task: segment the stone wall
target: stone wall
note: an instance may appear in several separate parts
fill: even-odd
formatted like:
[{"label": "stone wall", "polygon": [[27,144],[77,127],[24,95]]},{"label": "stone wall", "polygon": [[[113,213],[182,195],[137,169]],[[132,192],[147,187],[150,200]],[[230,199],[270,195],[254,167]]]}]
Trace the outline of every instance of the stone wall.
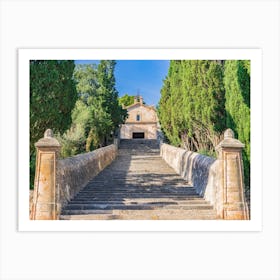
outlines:
[{"label": "stone wall", "polygon": [[33,198],[34,194],[34,190],[30,190],[29,193],[29,216],[31,214],[32,208]]},{"label": "stone wall", "polygon": [[132,123],[126,123],[128,124],[123,124],[121,127],[121,139],[132,139],[133,137],[133,133],[136,132],[143,132],[144,134],[144,138],[147,139],[157,139],[157,124],[155,123],[148,123],[144,124]]},{"label": "stone wall", "polygon": [[154,107],[141,104],[136,104],[132,105],[125,108],[128,110],[128,118],[126,119],[126,123],[134,123],[136,120],[137,122],[137,115],[139,115],[140,119],[138,122],[153,122],[157,123],[158,121],[157,115]]},{"label": "stone wall", "polygon": [[223,187],[220,181],[222,178],[221,166],[221,161],[218,159],[214,161],[214,163],[210,166],[209,170],[208,179],[207,183],[205,187],[204,196],[205,200],[209,201],[214,207],[219,217],[222,217],[221,213],[223,212],[223,206],[224,208],[223,201]]},{"label": "stone wall", "polygon": [[222,219],[239,220],[249,219],[249,209],[246,203],[244,193],[244,183],[242,157],[242,149],[244,146],[240,141],[234,138],[234,134],[231,129],[227,129],[224,134],[224,138],[216,148],[218,155],[218,159],[216,159],[193,152],[171,146],[163,143],[160,150],[162,158],[179,174],[191,185],[196,189],[197,193],[204,197],[208,201],[212,204],[217,213],[217,217]]},{"label": "stone wall", "polygon": [[113,144],[112,145],[95,150],[95,151],[75,156],[69,158],[61,159],[57,161],[56,175],[56,183],[57,211],[59,215],[62,207],[82,189],[90,179],[97,175],[101,171],[114,160],[117,154],[117,146]]},{"label": "stone wall", "polygon": [[162,158],[179,174],[190,184],[195,187],[198,194],[204,195],[208,184],[214,178],[210,178],[216,174],[212,166],[215,164],[215,159],[195,152],[189,151],[166,144],[162,144],[160,149]]}]

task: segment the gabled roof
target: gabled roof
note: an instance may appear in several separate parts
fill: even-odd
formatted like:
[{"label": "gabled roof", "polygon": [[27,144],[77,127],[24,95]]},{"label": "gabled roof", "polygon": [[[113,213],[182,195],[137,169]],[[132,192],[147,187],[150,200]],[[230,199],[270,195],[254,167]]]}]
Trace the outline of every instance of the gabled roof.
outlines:
[{"label": "gabled roof", "polygon": [[147,109],[151,109],[155,111],[156,111],[155,107],[154,106],[150,106],[143,104],[142,104],[139,102],[133,104],[132,105],[126,106],[125,105],[124,109],[133,109],[134,107],[136,108],[138,107],[142,107],[140,106],[147,108]]}]

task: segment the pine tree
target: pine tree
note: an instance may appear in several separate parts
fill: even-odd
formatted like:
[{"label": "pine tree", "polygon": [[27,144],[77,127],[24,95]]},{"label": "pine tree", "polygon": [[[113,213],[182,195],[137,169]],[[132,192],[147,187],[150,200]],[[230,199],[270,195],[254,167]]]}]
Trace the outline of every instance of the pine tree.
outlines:
[{"label": "pine tree", "polygon": [[58,135],[58,136],[63,144],[62,155],[65,157],[71,156],[78,153],[88,152],[105,145],[111,141],[112,133],[124,120],[126,114],[125,113],[118,101],[118,93],[115,87],[115,82],[114,71],[116,62],[112,61],[100,61],[99,65],[97,66],[93,64],[87,65],[78,65],[75,70],[74,76],[77,84],[77,89],[79,98],[72,112],[72,122],[71,129],[63,135]]},{"label": "pine tree", "polygon": [[127,106],[132,105],[134,102],[134,97],[135,96],[126,94],[124,95],[123,96],[118,98],[119,102],[120,105]]}]

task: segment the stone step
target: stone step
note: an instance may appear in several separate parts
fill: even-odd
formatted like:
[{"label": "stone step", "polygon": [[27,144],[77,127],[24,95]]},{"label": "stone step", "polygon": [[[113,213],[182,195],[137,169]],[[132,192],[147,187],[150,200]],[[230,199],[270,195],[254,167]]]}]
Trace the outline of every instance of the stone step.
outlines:
[{"label": "stone step", "polygon": [[[170,185],[183,187],[186,188],[192,188],[184,182],[183,182],[177,178],[165,178],[167,177],[163,174],[154,176],[143,176],[142,178],[137,176],[129,178],[121,178],[105,176],[98,176],[97,180],[96,181],[92,181],[92,180],[88,182],[87,187],[91,185],[102,185],[110,183],[117,186],[119,185],[121,186],[125,184],[128,185],[136,185],[137,187],[137,183],[142,182],[146,182],[148,185],[148,183],[152,185],[160,181],[161,182],[161,186],[170,186]],[[164,182],[161,181],[161,177],[164,177],[166,181]],[[160,177],[156,179],[156,176]]]},{"label": "stone step", "polygon": [[[119,194],[111,193],[113,194],[101,195],[98,194],[90,196],[83,195],[75,197],[72,201],[85,199],[92,200],[97,199],[101,200],[105,200],[110,199],[110,200],[118,198],[124,199],[144,198],[170,198],[174,199],[174,198],[178,199],[179,196],[177,195],[173,195],[167,194],[163,195],[159,195],[149,194],[151,195],[136,194],[130,193],[132,194]],[[182,195],[181,198],[183,199],[187,199],[185,198],[187,197]]]},{"label": "stone step", "polygon": [[119,151],[119,155],[126,155],[126,154],[131,156],[136,155],[149,155],[147,154],[154,155],[159,155],[159,144],[157,140],[136,139],[131,140],[124,139],[120,141]]},{"label": "stone step", "polygon": [[134,155],[133,153],[137,154],[136,155],[140,153],[138,152],[142,152],[147,155],[159,155],[160,149],[158,148],[148,147],[138,148],[140,147],[126,146],[127,147],[120,146],[119,150],[119,154],[124,155]]},{"label": "stone step", "polygon": [[162,187],[152,186],[148,186],[134,187],[130,185],[123,185],[122,187],[118,186],[102,186],[98,185],[100,186],[94,186],[81,191],[84,193],[105,192],[109,192],[113,191],[118,192],[126,191],[143,192],[143,193],[147,192],[160,193],[158,194],[165,193],[171,193],[188,194],[192,194],[190,193],[196,194],[196,193],[195,189],[190,189],[182,187],[176,187],[170,186]]},{"label": "stone step", "polygon": [[182,211],[187,210],[213,210],[213,207],[210,205],[170,205],[165,203],[163,204],[142,204],[136,205],[130,204],[132,205],[116,204],[76,204],[68,205],[63,209],[62,214],[74,214],[78,212],[80,214],[94,214],[96,210],[141,210],[139,211],[148,210],[157,210],[161,209],[170,210],[175,209],[173,210],[178,210]]},{"label": "stone step", "polygon": [[167,204],[182,205],[210,205],[208,201],[207,203],[206,201],[201,199],[197,200],[187,200],[189,199],[182,200],[168,199],[170,198],[160,199],[147,199],[144,198],[140,199],[122,199],[116,200],[118,199],[110,200],[96,200],[98,201],[90,200],[74,200],[69,202],[68,205],[79,205],[84,204],[82,205],[101,204],[118,204],[133,205],[137,204],[138,205],[146,204],[157,205],[164,204],[169,203]]},{"label": "stone step", "polygon": [[77,205],[69,205],[65,207],[62,213],[63,214],[73,214],[72,211],[79,211],[80,214],[93,214],[97,210],[141,210],[139,211],[148,210],[154,210],[163,209],[168,210],[173,209],[182,211],[187,210],[213,210],[213,207],[210,205],[173,205],[163,204],[151,205],[153,204],[148,205],[142,204],[136,205],[108,204],[97,204],[79,205],[75,204]]},{"label": "stone step", "polygon": [[[119,181],[112,179],[112,181],[108,180],[93,182],[92,181],[87,184],[86,188],[88,189],[92,189],[100,187],[106,187],[107,189],[111,188],[115,188],[116,189],[121,187],[132,188],[149,188],[147,187],[154,188],[166,188],[168,187],[182,189],[186,190],[188,189],[190,190],[195,188],[193,188],[189,187],[184,184],[183,183],[178,181],[177,183],[176,181],[161,183],[160,179],[151,181],[147,181],[147,179],[127,180],[121,180]],[[145,185],[141,185],[144,184],[145,182]]]},{"label": "stone step", "polygon": [[80,211],[72,212],[72,214],[64,214],[60,216],[60,220],[116,220],[114,219],[121,220],[216,220],[217,218],[215,211],[207,210],[184,210],[184,211],[176,209],[172,209],[166,210],[161,209],[159,210],[141,210],[143,211],[135,210],[97,210],[92,214],[84,214],[86,213],[81,214]]},{"label": "stone step", "polygon": [[[148,175],[138,174],[137,173],[133,174],[126,174],[126,176],[118,176],[117,174],[113,174],[111,175],[106,173],[96,177],[96,181],[92,180],[88,182],[87,186],[91,185],[100,184],[104,184],[109,182],[115,185],[122,184],[120,185],[126,184],[130,184],[134,185],[138,182],[154,183],[155,182],[160,181],[162,186],[163,185],[179,185],[186,188],[192,188],[192,186],[188,185],[187,182],[182,180],[182,178],[174,177],[170,176],[167,174],[161,173],[163,174],[152,174]],[[164,177],[165,181],[161,181]]]},{"label": "stone step", "polygon": [[180,220],[191,219],[216,219],[216,214],[212,206],[196,193],[195,188],[190,185],[173,170],[159,155],[159,146],[157,140],[148,140],[138,139],[136,140],[121,140],[117,158],[106,168],[95,177],[91,179],[88,183],[62,210],[61,219],[127,219],[145,220],[150,219]]},{"label": "stone step", "polygon": [[194,203],[198,203],[204,201],[201,197],[195,196],[183,196],[179,197],[177,196],[171,197],[167,196],[159,197],[146,197],[142,196],[136,197],[117,197],[111,196],[111,198],[109,197],[104,197],[103,201],[101,197],[90,197],[84,196],[86,197],[78,197],[69,201],[69,203],[92,202],[105,201],[109,202],[110,201],[127,201],[140,202],[138,201],[152,202],[169,201],[182,202],[186,201],[187,202],[189,201]]},{"label": "stone step", "polygon": [[121,139],[120,142],[120,146],[146,146],[150,147],[153,146],[158,147],[159,145],[159,143],[157,139]]},{"label": "stone step", "polygon": [[[172,182],[178,182],[182,184],[183,185],[188,186],[186,182],[187,181],[181,180],[183,179],[177,176],[179,175],[171,175],[167,173],[161,172],[163,173],[156,173],[148,174],[144,173],[128,172],[124,174],[116,173],[115,172],[111,173],[110,172],[106,170],[103,174],[97,175],[97,176],[94,181],[94,178],[89,181],[89,183],[94,182],[92,183],[99,182],[110,181],[115,180],[116,182],[120,181],[122,182],[129,181],[127,182],[132,182],[135,180],[142,180],[148,178],[155,178],[160,179],[164,176],[165,179],[169,181],[167,183],[171,181]],[[163,182],[161,183],[165,183],[166,182]]]}]

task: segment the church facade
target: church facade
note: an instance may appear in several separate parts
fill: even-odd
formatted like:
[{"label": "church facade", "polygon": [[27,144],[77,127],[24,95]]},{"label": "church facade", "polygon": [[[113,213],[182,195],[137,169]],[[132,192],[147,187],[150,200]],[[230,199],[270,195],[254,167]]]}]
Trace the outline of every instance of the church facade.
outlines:
[{"label": "church facade", "polygon": [[158,118],[154,106],[148,106],[143,103],[143,98],[140,96],[134,96],[134,104],[130,105],[131,106],[124,107],[128,112],[128,117],[124,125],[123,123],[120,130],[120,139],[157,139],[158,122]]}]

